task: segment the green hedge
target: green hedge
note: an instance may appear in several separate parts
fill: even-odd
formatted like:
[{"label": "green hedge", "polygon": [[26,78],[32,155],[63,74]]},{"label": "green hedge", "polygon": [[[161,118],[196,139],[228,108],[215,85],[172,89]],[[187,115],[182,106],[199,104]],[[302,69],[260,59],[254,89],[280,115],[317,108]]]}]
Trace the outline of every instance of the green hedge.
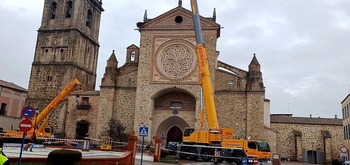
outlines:
[{"label": "green hedge", "polygon": [[75,162],[80,161],[82,158],[82,153],[78,151],[72,150],[61,149],[59,150],[55,150],[50,152],[48,156],[48,159],[52,164],[57,165],[73,165],[74,163]]}]

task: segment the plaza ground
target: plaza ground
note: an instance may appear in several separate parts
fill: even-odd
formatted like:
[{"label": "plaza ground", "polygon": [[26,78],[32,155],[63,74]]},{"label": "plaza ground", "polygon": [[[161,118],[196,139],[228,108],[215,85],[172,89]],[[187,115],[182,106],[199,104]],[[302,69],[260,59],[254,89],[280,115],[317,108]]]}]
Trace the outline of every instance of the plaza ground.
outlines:
[{"label": "plaza ground", "polygon": [[[163,163],[153,162],[153,156],[145,152],[142,156],[142,164],[145,165],[167,165],[172,164],[193,165],[211,165],[214,163],[212,162],[204,162],[196,161],[184,160],[180,160],[176,163]],[[124,154],[124,152],[109,151],[91,150],[87,151],[83,151],[79,149],[75,149],[78,151],[81,151],[83,159],[84,158],[113,158],[118,157]],[[26,151],[22,151],[22,158],[25,157],[31,157],[46,158],[49,153],[54,150],[56,150],[59,148],[55,148],[38,146],[32,150],[34,151],[32,152]],[[8,146],[4,146],[3,151],[7,156],[8,157],[19,157],[20,155],[21,147],[19,146],[14,146],[10,147]],[[310,164],[298,162],[282,162],[282,165],[316,165],[314,164]],[[141,153],[137,153],[136,156],[136,160],[135,164],[141,164]],[[221,163],[224,164],[226,163]]]}]

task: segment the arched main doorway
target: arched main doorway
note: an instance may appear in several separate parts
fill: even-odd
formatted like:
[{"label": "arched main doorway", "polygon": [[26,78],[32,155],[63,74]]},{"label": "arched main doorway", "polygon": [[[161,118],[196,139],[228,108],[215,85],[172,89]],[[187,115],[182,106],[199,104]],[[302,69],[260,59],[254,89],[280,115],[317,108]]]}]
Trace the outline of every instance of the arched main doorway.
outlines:
[{"label": "arched main doorway", "polygon": [[183,138],[182,139],[183,135],[183,134],[180,128],[176,126],[174,126],[168,131],[167,136],[167,145],[170,142],[182,142]]},{"label": "arched main doorway", "polygon": [[184,129],[189,126],[187,122],[181,118],[177,116],[172,116],[162,122],[159,126],[156,132],[157,132],[156,134],[160,136],[162,135],[163,136],[167,139],[166,140],[164,139],[163,143],[164,145],[169,143],[170,142],[182,142],[183,132]]},{"label": "arched main doorway", "polygon": [[159,136],[164,137],[162,144],[164,145],[170,142],[182,142],[183,134],[183,130],[187,127],[189,127],[189,121],[192,125],[195,123],[191,123],[195,118],[196,102],[196,97],[192,94],[184,89],[178,88],[170,88],[158,92],[157,94],[153,96],[154,100],[154,110],[153,115],[159,118],[167,118],[159,124],[157,129],[155,133]]}]

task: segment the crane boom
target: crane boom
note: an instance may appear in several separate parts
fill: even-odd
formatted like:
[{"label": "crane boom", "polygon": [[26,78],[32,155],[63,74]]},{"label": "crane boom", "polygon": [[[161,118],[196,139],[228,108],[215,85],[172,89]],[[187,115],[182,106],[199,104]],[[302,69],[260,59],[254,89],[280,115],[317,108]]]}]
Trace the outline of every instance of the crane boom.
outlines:
[{"label": "crane boom", "polygon": [[77,85],[82,84],[76,79],[75,79],[69,83],[59,94],[55,99],[51,101],[51,103],[47,105],[47,106],[36,118],[33,122],[34,127],[38,125],[38,124],[44,120],[44,118],[48,116],[52,110],[54,110],[61,102]]},{"label": "crane boom", "polygon": [[[42,112],[38,114],[37,118],[32,119],[32,129],[25,133],[29,136],[30,136],[34,133],[39,137],[50,137],[51,135],[51,129],[47,124],[49,117],[50,114],[62,101],[77,85],[81,84],[77,79],[73,79],[59,94],[55,99],[50,102]],[[24,132],[20,131],[12,130],[4,130],[5,134],[6,137],[11,138],[21,138]],[[41,125],[38,129],[37,127],[41,122]]]},{"label": "crane boom", "polygon": [[209,67],[208,62],[207,54],[202,35],[199,13],[197,2],[196,0],[191,0],[191,6],[193,17],[193,22],[195,30],[196,41],[197,43],[196,47],[197,53],[197,57],[199,61],[200,75],[201,85],[203,90],[203,94],[205,102],[205,106],[207,117],[208,123],[208,127],[211,129],[220,129],[217,117],[214,100],[213,89],[211,82]]}]

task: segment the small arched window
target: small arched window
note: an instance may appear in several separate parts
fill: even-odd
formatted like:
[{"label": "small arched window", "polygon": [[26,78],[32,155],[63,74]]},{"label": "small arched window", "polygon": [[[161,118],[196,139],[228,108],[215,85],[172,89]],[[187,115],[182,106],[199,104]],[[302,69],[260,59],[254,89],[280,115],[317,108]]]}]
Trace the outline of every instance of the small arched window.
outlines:
[{"label": "small arched window", "polygon": [[72,1],[68,1],[66,7],[66,18],[71,18],[72,17],[72,13],[73,3]]},{"label": "small arched window", "polygon": [[134,51],[132,51],[130,55],[130,61],[135,61],[135,56],[136,56]]},{"label": "small arched window", "polygon": [[92,14],[93,16],[91,9],[89,9],[87,13],[86,26],[91,27],[93,17]]},{"label": "small arched window", "polygon": [[50,17],[51,19],[55,19],[56,14],[57,4],[56,2],[52,2],[50,6]]}]

